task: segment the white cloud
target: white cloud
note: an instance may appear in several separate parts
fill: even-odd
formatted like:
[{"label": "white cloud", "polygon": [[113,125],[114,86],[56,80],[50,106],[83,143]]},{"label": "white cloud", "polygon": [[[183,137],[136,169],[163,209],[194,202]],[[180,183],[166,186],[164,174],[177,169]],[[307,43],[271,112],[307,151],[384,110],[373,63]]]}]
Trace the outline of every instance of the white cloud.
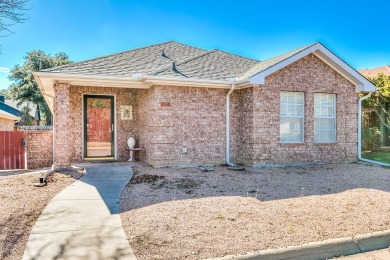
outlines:
[{"label": "white cloud", "polygon": [[6,74],[10,73],[10,69],[6,67],[0,67],[0,73],[5,73]]}]

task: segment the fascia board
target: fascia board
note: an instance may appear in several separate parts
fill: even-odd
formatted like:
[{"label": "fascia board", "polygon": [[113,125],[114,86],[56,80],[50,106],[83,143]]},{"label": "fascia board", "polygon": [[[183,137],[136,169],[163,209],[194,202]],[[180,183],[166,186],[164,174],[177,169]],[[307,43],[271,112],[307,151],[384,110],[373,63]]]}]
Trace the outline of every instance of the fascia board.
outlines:
[{"label": "fascia board", "polygon": [[19,121],[22,118],[13,115],[4,111],[0,111],[0,117],[3,118],[13,120]]},{"label": "fascia board", "polygon": [[141,78],[142,82],[147,83],[153,85],[162,85],[183,86],[198,87],[221,88],[230,88],[232,84],[238,84],[245,81],[235,82],[237,81],[217,80],[194,79],[185,79],[179,78],[181,79],[170,77],[164,77],[148,76],[144,76]]},{"label": "fascia board", "polygon": [[53,102],[54,104],[54,97],[48,94],[48,92],[55,94],[54,93],[53,84],[46,84],[44,85],[41,80],[41,78],[36,71],[35,73],[34,71],[33,76],[45,100],[51,112],[54,113]]}]

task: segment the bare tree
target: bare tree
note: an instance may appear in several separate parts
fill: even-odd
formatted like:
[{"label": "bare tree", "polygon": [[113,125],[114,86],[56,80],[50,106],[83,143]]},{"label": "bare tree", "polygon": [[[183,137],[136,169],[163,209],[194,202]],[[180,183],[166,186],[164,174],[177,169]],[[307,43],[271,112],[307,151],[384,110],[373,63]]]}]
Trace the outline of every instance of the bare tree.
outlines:
[{"label": "bare tree", "polygon": [[[15,24],[24,22],[28,19],[25,15],[26,7],[28,0],[0,0],[0,33],[6,32],[11,33],[13,32],[8,28]],[[4,37],[5,35],[4,34],[0,34],[0,36]]]}]

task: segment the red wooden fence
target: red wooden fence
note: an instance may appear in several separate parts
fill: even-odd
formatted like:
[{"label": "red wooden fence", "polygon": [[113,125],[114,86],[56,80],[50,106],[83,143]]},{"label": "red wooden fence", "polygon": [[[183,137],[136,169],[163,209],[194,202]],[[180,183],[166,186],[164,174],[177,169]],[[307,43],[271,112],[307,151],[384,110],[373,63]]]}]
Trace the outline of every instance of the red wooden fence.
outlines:
[{"label": "red wooden fence", "polygon": [[17,169],[25,169],[25,148],[22,143],[24,139],[24,131],[0,131],[0,170]]}]

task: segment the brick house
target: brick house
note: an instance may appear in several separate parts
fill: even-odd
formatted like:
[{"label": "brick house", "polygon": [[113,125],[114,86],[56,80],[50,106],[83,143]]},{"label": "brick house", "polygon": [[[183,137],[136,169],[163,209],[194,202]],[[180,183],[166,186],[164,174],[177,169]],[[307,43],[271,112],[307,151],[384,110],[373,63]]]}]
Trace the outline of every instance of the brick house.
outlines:
[{"label": "brick house", "polygon": [[74,162],[97,159],[128,160],[127,140],[130,136],[136,139],[136,147],[145,147],[145,152],[141,153],[140,159],[154,166],[195,165],[238,163],[248,165],[287,164],[357,160],[358,118],[358,93],[375,91],[375,87],[361,75],[320,43],[310,45],[265,61],[260,61],[217,50],[205,50],[171,41],[36,72],[34,76],[54,116],[54,159],[58,167],[67,166]]}]

